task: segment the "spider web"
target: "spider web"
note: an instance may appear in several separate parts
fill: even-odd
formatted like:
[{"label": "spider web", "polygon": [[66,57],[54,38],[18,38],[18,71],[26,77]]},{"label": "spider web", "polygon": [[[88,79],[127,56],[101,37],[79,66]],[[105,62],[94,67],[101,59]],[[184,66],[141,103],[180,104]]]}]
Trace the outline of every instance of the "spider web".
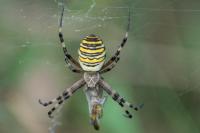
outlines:
[{"label": "spider web", "polygon": [[[65,1],[65,11],[64,22],[63,31],[64,29],[65,40],[68,45],[69,50],[72,50],[70,45],[72,41],[79,40],[89,33],[97,31],[101,34],[102,33],[114,24],[113,28],[116,28],[116,25],[121,25],[120,29],[122,29],[118,35],[119,39],[116,41],[114,37],[109,40],[108,34],[102,35],[106,40],[107,45],[108,49],[108,54],[114,51],[112,49],[114,45],[117,48],[116,44],[120,44],[119,43],[124,34],[127,20],[128,10],[131,6],[132,29],[130,32],[134,31],[133,39],[139,40],[141,37],[141,35],[145,36],[141,39],[149,39],[145,35],[142,31],[149,30],[149,27],[157,25],[159,26],[168,27],[172,26],[178,29],[184,29],[185,25],[184,23],[180,24],[165,22],[165,20],[161,20],[157,21],[154,17],[159,17],[159,15],[166,15],[166,17],[170,16],[173,12],[173,14],[189,15],[193,16],[194,15],[199,16],[200,12],[198,8],[196,9],[182,8],[177,8],[175,4],[180,1],[176,0],[164,2],[160,8],[156,7],[158,1],[151,2],[156,5],[150,8],[138,7],[142,3],[139,1],[135,1],[132,5],[126,6],[129,4],[122,4],[125,6],[118,6],[124,2],[115,1],[112,7],[111,4],[98,6],[100,2],[96,0],[89,0],[84,3],[87,3],[86,8],[82,9],[72,8],[68,1]],[[40,12],[31,18],[29,13],[25,13],[28,11],[28,8],[22,8],[18,10],[19,13],[24,20],[29,23],[24,26],[27,26],[27,31],[34,34],[45,35],[45,37],[37,37],[44,41],[40,44],[35,44],[30,37],[25,38],[26,40],[17,45],[13,46],[14,47],[24,49],[34,47],[53,47],[59,49],[61,49],[60,45],[57,45],[58,36],[56,36],[57,32],[58,24],[58,19],[60,15],[61,7],[63,4],[62,0],[56,0],[52,1],[49,1],[55,3],[46,6],[45,11],[50,12],[49,14],[44,14],[47,12]],[[47,65],[52,65],[56,64],[59,65],[64,62],[52,62],[51,60],[38,58],[38,62],[43,63]],[[24,6],[30,5],[31,1],[27,1],[22,4]],[[25,63],[25,60],[22,59],[17,62],[21,64]],[[194,70],[189,74],[194,75],[191,73],[196,73],[200,70]],[[141,24],[135,23],[136,17]],[[169,43],[165,39],[161,44]],[[40,26],[37,25],[42,25],[42,29]],[[77,44],[76,49],[79,47]],[[182,77],[183,79],[186,77]]]},{"label": "spider web", "polygon": [[[180,0],[162,1],[162,6],[158,7],[156,6],[159,1],[155,0],[152,4],[151,8],[142,6],[141,1],[137,0],[130,6],[122,1],[117,0],[117,1],[107,5],[105,4],[101,5],[101,2],[98,0],[88,0],[84,6],[87,8],[71,7],[72,0],[71,3],[65,0],[65,9],[64,24],[63,28],[65,37],[65,40],[68,45],[69,50],[73,51],[72,47],[71,42],[76,42],[76,40],[79,40],[89,33],[93,32],[98,31],[103,34],[105,31],[109,33],[101,36],[106,39],[109,54],[113,52],[112,48],[118,47],[115,45],[119,43],[124,34],[128,15],[128,11],[129,7],[131,7],[132,30],[130,32],[135,35],[131,37],[131,40],[135,39],[136,40],[134,44],[136,45],[138,41],[146,41],[149,45],[152,41],[145,32],[152,29],[150,27],[156,26],[165,27],[172,27],[179,29],[180,31],[184,29],[187,23],[176,24],[178,23],[168,22],[164,19],[159,21],[154,18],[164,15],[167,17],[171,17],[171,14],[177,14],[189,16],[195,16],[199,17],[200,13],[200,9],[181,8],[177,8],[176,5]],[[51,3],[40,7],[46,7],[43,9],[38,9],[35,14],[31,14],[31,10],[36,10],[39,5],[37,4],[30,6],[34,3],[29,0],[19,2],[20,7],[16,11],[24,22],[24,26],[27,29],[22,29],[29,34],[28,36],[20,40],[16,45],[12,45],[11,47],[17,50],[31,49],[33,48],[44,49],[48,48],[55,49],[61,49],[61,48],[57,41],[58,39],[57,35],[58,21],[60,14],[62,4],[62,1],[48,1]],[[183,96],[189,93],[198,89],[200,85],[196,83],[193,84],[193,78],[198,75],[200,72],[199,68],[195,68],[187,73],[185,73],[189,75],[185,76],[182,74],[176,76],[182,83],[183,89],[177,90],[179,96]],[[35,63],[44,64],[48,67],[52,67],[59,66],[63,64],[62,60],[56,61],[50,60],[48,56],[48,58],[39,58],[35,59]],[[56,133],[56,127],[61,124],[56,116],[52,121],[52,123],[49,129],[50,133]],[[118,28],[119,34],[118,32],[117,37],[112,36],[108,37],[111,32],[107,31],[108,27],[112,27],[112,29]],[[24,59],[19,59],[17,64],[22,65],[28,61]],[[164,45],[168,45],[170,43],[165,40],[162,42],[158,42]],[[198,55],[191,55],[195,57],[194,61],[199,61]],[[37,41],[32,39],[32,35],[39,39]],[[139,22],[134,22],[136,18]],[[198,62],[194,65],[199,66]],[[34,42],[42,42],[38,44]],[[59,108],[58,112],[61,110]],[[38,3],[44,4],[40,2]],[[116,40],[116,38],[120,38]],[[149,52],[148,50],[145,52]]]},{"label": "spider web", "polygon": [[[92,0],[92,2],[90,6],[87,11],[83,14],[79,14],[77,10],[77,16],[71,15],[73,16],[66,17],[67,24],[71,25],[74,21],[84,23],[85,21],[91,23],[95,21],[95,24],[89,26],[85,26],[77,28],[79,26],[75,25],[76,29],[73,30],[76,32],[82,32],[86,31],[87,32],[91,30],[99,30],[100,28],[104,28],[107,26],[107,22],[110,21],[126,20],[128,15],[124,14],[120,14],[119,12],[123,12],[128,10],[130,8],[127,6],[123,6],[105,7],[100,10],[102,15],[100,16],[91,16],[91,15],[95,8],[96,4],[97,4],[95,0]],[[188,14],[196,14],[200,15],[200,10],[196,9],[176,9],[162,8],[164,7],[158,8],[140,8],[134,7],[130,9],[135,13],[133,13],[132,18],[137,17],[137,16],[141,17],[147,13],[148,12],[159,12],[159,13],[163,12],[163,14],[175,13]],[[176,89],[177,93],[180,97],[186,95],[186,94],[199,89],[199,84],[192,84],[187,82],[192,82],[190,78],[192,78],[195,74],[200,72],[199,68],[189,73],[188,76],[182,76],[184,75],[176,76],[182,81],[184,81],[189,84],[184,85],[183,89],[177,90]],[[135,34],[139,33],[139,31],[146,27],[150,25],[156,25],[167,26],[170,24],[163,22],[156,22],[148,21],[138,28],[134,29]],[[115,16],[113,16],[112,14],[108,14],[112,12],[117,12],[121,15]],[[183,25],[175,25],[175,27],[182,28],[185,26]],[[174,3],[176,1],[174,1],[167,3],[170,5]],[[68,8],[67,11],[70,12],[75,12],[73,11]],[[63,4],[64,3],[58,3],[59,6]],[[137,2],[135,2],[134,5],[137,5]],[[168,7],[168,4],[164,6]]]},{"label": "spider web", "polygon": [[[68,44],[69,50],[71,41],[69,38],[73,39],[75,38],[71,36],[78,36],[77,40],[79,40],[84,37],[89,33],[91,33],[96,30],[97,31],[102,29],[105,30],[108,24],[110,24],[112,21],[123,20],[126,22],[128,13],[128,7],[100,7],[96,9],[95,10],[96,4],[97,6],[96,0],[90,0],[92,1],[88,1],[89,5],[87,9],[79,9],[81,10],[71,9],[67,4],[67,2],[65,2],[65,9],[64,24],[63,29],[65,35],[65,31],[67,32],[71,32],[73,34],[68,36],[70,37],[64,40]],[[38,34],[42,33],[50,36],[53,34],[54,38],[51,40],[54,40],[58,38],[55,33],[57,33],[58,32],[50,33],[46,34],[46,32],[53,31],[57,31],[58,27],[58,20],[60,15],[61,7],[63,4],[62,0],[54,0],[55,6],[43,9],[46,11],[50,12],[51,14],[38,13],[37,16],[30,16],[29,12],[26,11],[28,11],[28,7],[17,10],[23,20],[26,24],[27,29],[26,29],[28,33]],[[27,48],[36,47],[41,47],[45,46],[50,47],[55,47],[60,48],[60,46],[55,44],[47,37],[42,38],[43,40],[42,44],[34,44],[31,37],[27,37],[25,41],[23,42],[19,42],[21,43],[12,47],[25,49]],[[46,59],[38,59],[37,61],[40,63],[44,63],[47,65],[53,65],[52,62]],[[26,6],[25,7],[31,3],[30,1],[25,1],[22,5]],[[99,16],[92,15],[94,10],[99,12]],[[20,64],[22,64],[26,62],[26,61],[22,59],[17,62]],[[113,17],[112,13],[116,14],[115,12],[119,13],[119,15],[118,16],[114,15]],[[65,27],[73,27],[68,31],[65,28]],[[125,9],[126,13],[126,14],[122,13]],[[108,43],[114,44],[114,42],[110,42]],[[131,15],[134,16],[138,14],[136,14]],[[60,63],[56,62],[56,63],[60,64],[61,62]],[[78,44],[77,47],[78,49]]]}]

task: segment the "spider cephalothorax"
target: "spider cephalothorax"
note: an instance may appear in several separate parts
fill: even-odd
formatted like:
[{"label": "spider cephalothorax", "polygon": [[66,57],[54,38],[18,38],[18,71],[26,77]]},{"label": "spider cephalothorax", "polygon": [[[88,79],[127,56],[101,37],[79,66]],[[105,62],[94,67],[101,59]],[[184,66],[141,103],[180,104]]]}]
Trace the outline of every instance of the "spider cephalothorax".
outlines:
[{"label": "spider cephalothorax", "polygon": [[94,127],[94,128],[98,130],[100,126],[99,125],[99,120],[102,116],[103,108],[106,98],[103,94],[104,91],[111,96],[113,100],[117,102],[124,110],[128,118],[132,118],[130,111],[129,113],[129,108],[132,108],[138,111],[138,107],[134,106],[128,102],[122,97],[107,83],[103,79],[100,74],[110,71],[114,68],[119,60],[120,51],[124,46],[127,41],[129,28],[130,28],[130,12],[129,10],[128,24],[126,33],[119,47],[115,53],[108,61],[109,62],[104,63],[106,55],[105,48],[103,42],[100,38],[93,34],[85,37],[81,42],[80,47],[78,51],[79,55],[79,63],[68,53],[64,40],[62,30],[62,23],[64,11],[64,6],[63,6],[61,14],[59,29],[59,36],[62,46],[65,57],[65,61],[70,70],[76,73],[84,73],[82,78],[76,82],[70,87],[64,90],[62,94],[56,98],[47,102],[43,102],[40,100],[38,102],[44,106],[52,105],[50,104],[56,104],[48,113],[49,117],[52,118],[52,114],[63,102],[69,98],[78,90],[85,85],[84,93],[85,92],[88,103],[90,118],[91,123]]}]

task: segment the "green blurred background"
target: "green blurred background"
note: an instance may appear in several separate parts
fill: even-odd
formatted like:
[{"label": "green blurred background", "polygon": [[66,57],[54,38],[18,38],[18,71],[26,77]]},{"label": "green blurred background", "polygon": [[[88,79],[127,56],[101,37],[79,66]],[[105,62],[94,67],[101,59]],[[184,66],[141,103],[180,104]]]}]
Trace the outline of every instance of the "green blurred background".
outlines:
[{"label": "green blurred background", "polygon": [[[200,36],[200,0],[98,0],[94,1],[90,0],[69,0],[65,2],[69,10],[65,10],[64,29],[65,39],[68,45],[68,49],[73,56],[77,58],[77,51],[81,39],[85,36],[91,33],[97,34],[103,39],[107,49],[107,57],[110,57],[120,43],[125,33],[127,22],[128,7],[130,7],[132,12],[131,19],[131,29],[129,39],[121,54],[121,59],[118,64],[118,66],[108,73],[103,75],[108,83],[130,102],[137,103],[145,103],[144,109],[134,113],[134,118],[130,120],[123,117],[123,110],[109,98],[104,108],[104,116],[101,122],[101,129],[99,133],[200,133],[200,67]],[[72,73],[65,65],[64,58],[61,47],[58,40],[57,30],[58,20],[60,9],[57,2],[53,0],[0,0],[0,133],[47,133],[49,128],[52,124],[48,118],[47,113],[48,109],[44,108],[38,104],[38,99],[48,100],[55,97],[59,94],[82,76]],[[97,133],[89,124],[88,109],[86,99],[83,91],[78,91],[72,98],[67,101],[60,113],[59,121],[62,124],[56,128],[56,133]]]}]

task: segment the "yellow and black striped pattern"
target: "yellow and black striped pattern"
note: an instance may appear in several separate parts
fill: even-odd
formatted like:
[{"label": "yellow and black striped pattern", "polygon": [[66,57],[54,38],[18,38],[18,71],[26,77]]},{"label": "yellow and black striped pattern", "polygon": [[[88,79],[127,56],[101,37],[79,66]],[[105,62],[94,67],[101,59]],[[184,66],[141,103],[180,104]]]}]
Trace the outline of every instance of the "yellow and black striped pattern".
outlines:
[{"label": "yellow and black striped pattern", "polygon": [[79,62],[84,71],[99,71],[104,63],[106,54],[105,47],[102,40],[100,38],[95,35],[91,34],[83,39],[80,45],[80,47],[78,51],[79,55]]}]

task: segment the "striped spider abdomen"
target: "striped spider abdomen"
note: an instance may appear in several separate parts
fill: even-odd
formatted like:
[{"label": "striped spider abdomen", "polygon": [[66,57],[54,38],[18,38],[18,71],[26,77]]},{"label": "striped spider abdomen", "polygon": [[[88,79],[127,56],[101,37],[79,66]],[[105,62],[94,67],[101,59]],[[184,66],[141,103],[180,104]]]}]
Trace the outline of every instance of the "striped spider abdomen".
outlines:
[{"label": "striped spider abdomen", "polygon": [[99,71],[101,69],[104,63],[106,55],[105,47],[102,40],[100,38],[93,34],[90,35],[85,37],[81,42],[80,47],[78,51],[79,57],[79,61],[80,65],[84,71],[94,71],[92,72]]}]

